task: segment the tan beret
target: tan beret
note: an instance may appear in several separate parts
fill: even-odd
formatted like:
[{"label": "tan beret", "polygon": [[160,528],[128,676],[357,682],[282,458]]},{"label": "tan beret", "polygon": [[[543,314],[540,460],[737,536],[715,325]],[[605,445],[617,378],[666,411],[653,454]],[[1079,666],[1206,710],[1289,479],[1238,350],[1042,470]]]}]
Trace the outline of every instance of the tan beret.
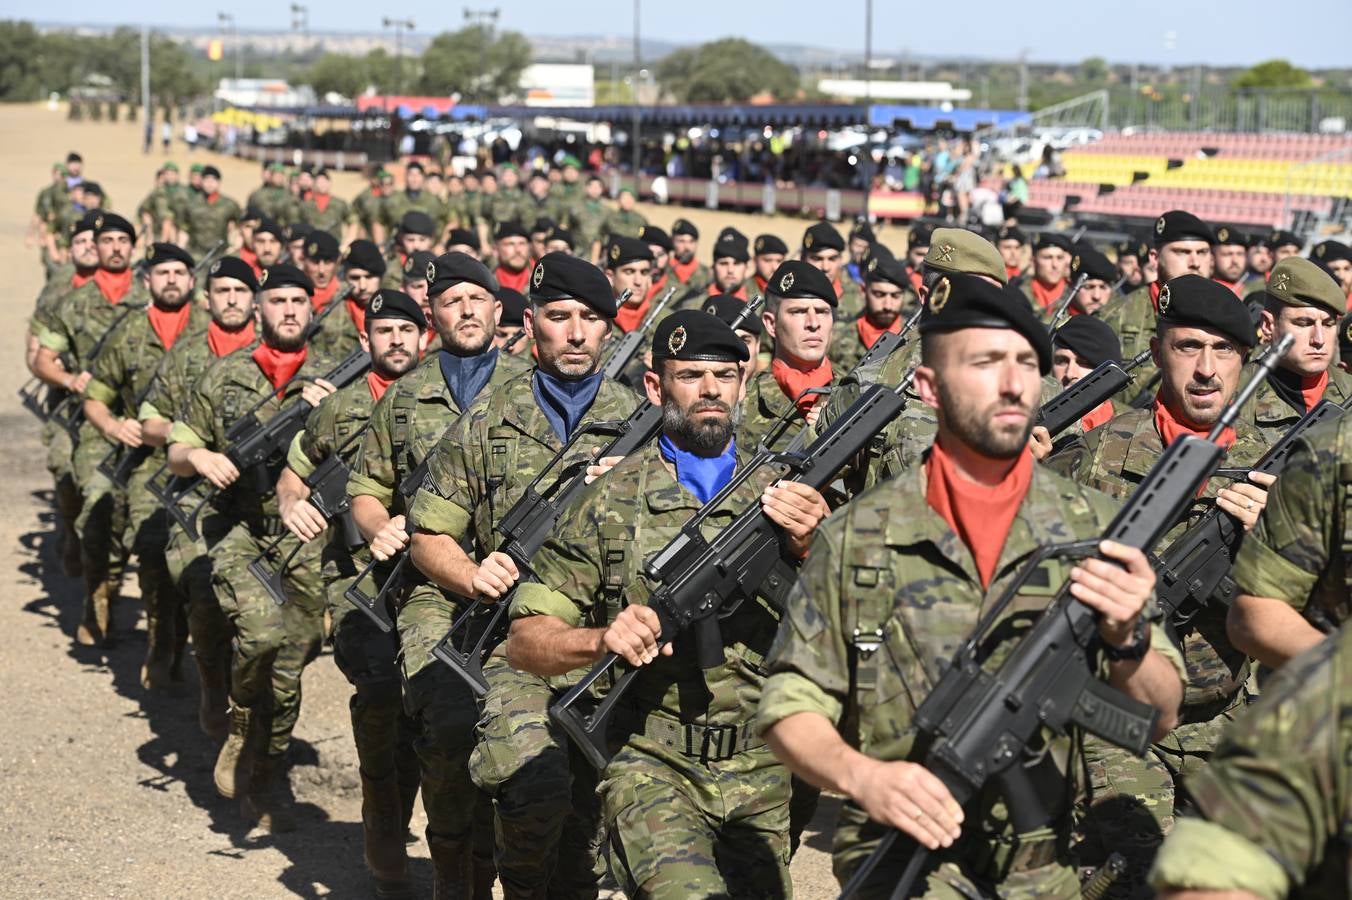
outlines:
[{"label": "tan beret", "polygon": [[994,245],[976,233],[963,229],[946,227],[934,229],[924,264],[930,269],[953,273],[989,276],[1003,285],[1007,284],[1008,278],[1002,258]]},{"label": "tan beret", "polygon": [[1327,272],[1311,261],[1298,257],[1289,257],[1277,263],[1271,271],[1266,288],[1267,293],[1282,303],[1294,307],[1317,307],[1328,310],[1338,317],[1346,312],[1347,298],[1339,286]]}]

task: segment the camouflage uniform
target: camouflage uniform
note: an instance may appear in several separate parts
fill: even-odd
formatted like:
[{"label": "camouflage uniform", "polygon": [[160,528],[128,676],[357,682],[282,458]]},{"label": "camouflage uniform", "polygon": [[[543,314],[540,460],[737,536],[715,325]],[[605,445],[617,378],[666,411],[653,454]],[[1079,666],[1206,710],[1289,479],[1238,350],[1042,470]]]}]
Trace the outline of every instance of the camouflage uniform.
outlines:
[{"label": "camouflage uniform", "polygon": [[[176,647],[175,632],[181,606],[180,597],[169,574],[165,554],[168,537],[168,513],[158,499],[146,488],[149,478],[166,460],[164,448],[154,448],[128,478],[125,493],[96,471],[96,477],[112,499],[124,495],[127,511],[123,545],[138,556],[138,581],[147,619],[148,659],[166,660]],[[148,390],[159,365],[168,351],[152,327],[148,315],[133,314],[114,328],[91,370],[93,376],[86,390],[86,397],[104,403],[113,414],[139,419],[139,401]],[[188,320],[174,342],[203,342],[209,315],[202,307],[192,306]],[[96,514],[91,522],[97,530],[109,528],[109,519]],[[123,454],[137,452],[124,446]]]},{"label": "camouflage uniform", "polygon": [[[1112,300],[1097,312],[1098,317],[1108,324],[1118,336],[1121,346],[1121,359],[1129,360],[1150,346],[1150,339],[1155,335],[1157,315],[1151,293],[1151,285],[1144,284],[1124,297]],[[1142,392],[1153,391],[1159,380],[1159,372],[1153,360],[1148,359],[1133,372],[1133,382],[1115,397],[1115,401],[1128,402]]]},{"label": "camouflage uniform", "polygon": [[[1239,418],[1253,425],[1268,444],[1275,443],[1299,420],[1306,410],[1296,410],[1279,395],[1272,385],[1272,380],[1268,379],[1259,387],[1254,396],[1241,410]],[[1328,372],[1329,379],[1322,399],[1341,405],[1352,399],[1352,377],[1335,365],[1330,365]],[[1246,383],[1258,367],[1256,361],[1246,365],[1240,383]],[[1274,370],[1273,378],[1282,377],[1282,369]]]},{"label": "camouflage uniform", "polygon": [[580,180],[571,184],[561,180],[551,185],[549,195],[553,203],[556,224],[568,221],[574,212],[585,199],[584,183]]},{"label": "camouflage uniform", "polygon": [[1272,680],[1266,681],[1261,699],[1225,731],[1208,767],[1187,781],[1194,811],[1181,819],[1162,847],[1151,875],[1152,886],[1248,892],[1266,900],[1290,897],[1346,898],[1352,895],[1348,885],[1349,851],[1345,838],[1349,825],[1349,762],[1352,758],[1352,725],[1347,718],[1352,706],[1352,632],[1340,632],[1285,665]]},{"label": "camouflage uniform", "polygon": [[324,311],[320,313],[323,317],[307,341],[311,349],[332,358],[341,360],[360,348],[360,340],[355,321],[347,308],[346,299],[350,289],[345,282],[339,288]]},{"label": "camouflage uniform", "polygon": [[497,192],[493,195],[486,212],[491,230],[495,230],[497,226],[514,221],[529,227],[532,222],[524,222],[522,217],[526,215],[528,196],[520,187],[507,188],[500,186]]},{"label": "camouflage uniform", "polygon": [[324,231],[342,240],[344,226],[353,219],[353,214],[347,202],[339,197],[330,195],[327,205],[322,211],[313,197],[300,201],[296,209],[298,219],[311,225],[314,229]]},{"label": "camouflage uniform", "polygon": [[605,229],[611,210],[599,199],[592,199],[585,196],[572,210],[567,224],[574,237],[576,254],[585,258],[590,256],[592,243],[603,240]]},{"label": "camouflage uniform", "polygon": [[[624,873],[629,894],[657,898],[790,896],[790,775],[750,729],[761,690],[763,663],[780,618],[769,600],[758,596],[743,603],[733,615],[720,621],[727,659],[720,667],[702,670],[684,649],[654,662],[632,683],[609,735],[613,758],[601,774],[599,793],[612,847],[612,867]],[[511,617],[555,616],[571,626],[603,627],[624,605],[645,602],[655,586],[640,573],[644,561],[668,543],[702,504],[678,484],[655,443],[625,459],[589,489],[565,515],[532,563],[541,583],[521,584],[513,598]],[[747,479],[724,506],[704,520],[706,539],[728,525],[736,511],[757,504],[765,486],[779,474],[776,466],[764,466]],[[549,680],[561,686],[581,672]],[[750,455],[738,452],[739,468]]]},{"label": "camouflage uniform", "polygon": [[842,277],[834,283],[838,293],[837,306],[834,312],[835,319],[839,322],[851,322],[862,314],[865,304],[862,286],[849,277]]},{"label": "camouflage uniform", "polygon": [[[971,633],[983,608],[992,603],[1035,551],[1043,545],[1099,536],[1117,511],[1112,500],[1035,465],[1030,486],[1007,535],[991,584],[984,590],[969,548],[925,501],[927,474],[918,468],[878,485],[823,522],[787,603],[786,620],[766,661],[770,672],[757,718],[761,729],[799,712],[815,712],[840,727],[857,722],[859,750],[879,760],[906,760],[912,749],[911,714],[939,678],[943,663]],[[1079,882],[1070,856],[1070,796],[1083,763],[1077,740],[1047,732],[1042,736],[1049,750],[1030,776],[1054,791],[1064,785],[1067,799],[1044,826],[1016,835],[998,788],[990,786],[968,804],[962,837],[950,850],[939,851],[919,894],[926,897],[1079,898]],[[1046,579],[1031,578],[989,633],[1000,637],[983,665],[989,670],[999,665],[1067,578],[1068,563],[1050,561]],[[856,803],[845,802],[834,838],[834,871],[842,884],[875,848],[887,829],[869,820]],[[903,849],[887,857],[860,897],[889,897],[908,857]],[[1181,676],[1182,664],[1157,625],[1151,636],[1151,648],[1170,656]]]},{"label": "camouflage uniform", "polygon": [[[1170,623],[1183,649],[1187,672],[1179,724],[1142,759],[1094,738],[1086,738],[1085,749],[1091,775],[1090,806],[1084,826],[1089,845],[1085,856],[1117,850],[1126,855],[1130,868],[1114,887],[1114,896],[1137,896],[1143,890],[1146,871],[1163,835],[1172,828],[1178,782],[1204,767],[1224,725],[1242,708],[1247,695],[1242,688],[1250,672],[1246,656],[1233,648],[1225,632],[1226,606],[1215,600],[1184,624]],[[1126,499],[1166,449],[1150,409],[1132,410],[1089,432],[1047,462],[1052,468],[1119,499]],[[1266,441],[1242,421],[1236,425],[1236,440],[1226,453],[1227,466],[1254,465],[1266,450]],[[1157,552],[1164,550],[1214,504],[1217,492],[1229,482],[1213,477],[1185,517],[1163,538]]]},{"label": "camouflage uniform", "polygon": [[648,224],[645,216],[635,210],[625,211],[616,209],[609,212],[602,229],[603,240],[616,236],[638,238],[641,234],[643,227]]},{"label": "camouflage uniform", "polygon": [[269,184],[260,187],[252,192],[247,198],[246,207],[254,209],[264,216],[285,227],[302,220],[301,211],[295,197],[286,188]]},{"label": "camouflage uniform", "polygon": [[151,232],[150,241],[160,240],[165,222],[172,220],[172,199],[168,185],[157,185],[143,200],[136,210],[136,222],[138,226],[142,224],[146,216],[151,217]]},{"label": "camouflage uniform", "polygon": [[441,200],[427,190],[422,190],[414,194],[406,190],[399,190],[383,200],[381,207],[384,223],[391,236],[398,229],[405,214],[415,209],[426,213],[432,220],[438,231],[444,230],[447,216],[445,206]]},{"label": "camouflage uniform", "polygon": [[[738,446],[754,453],[768,436],[778,421],[793,409],[794,403],[784,392],[769,370],[758,373],[748,384],[741,407],[741,418],[736,428]],[[785,449],[805,424],[803,417],[795,412],[788,425],[769,448],[776,451]],[[835,386],[838,380],[834,377],[830,388]]]},{"label": "camouflage uniform", "polygon": [[[179,220],[189,234],[188,251],[199,261],[219,242],[228,240],[230,223],[237,223],[242,212],[234,200],[222,194],[213,202],[209,202],[204,196],[196,195],[186,206],[184,219]],[[223,244],[221,250],[225,249],[227,245]]]},{"label": "camouflage uniform", "polygon": [[[275,761],[286,751],[300,708],[302,670],[318,655],[323,639],[324,600],[319,579],[321,541],[311,541],[293,561],[283,580],[289,601],[280,607],[247,568],[271,540],[284,533],[274,489],[281,459],[261,472],[242,472],[238,481],[219,496],[216,509],[223,514],[228,532],[210,547],[211,583],[218,602],[235,631],[230,695],[234,705],[266,720],[255,733],[266,734],[266,756]],[[223,452],[229,443],[226,436],[230,427],[264,397],[269,398],[253,413],[262,424],[299,398],[303,383],[326,374],[336,362],[311,351],[281,398],[251,356],[255,345],[226,356],[210,368],[194,386],[170,433],[170,442]]]},{"label": "camouflage uniform", "polygon": [[[683,298],[690,293],[702,297],[707,294],[709,288],[714,282],[712,268],[701,262],[697,262],[688,279],[683,281],[680,277],[674,265],[674,253],[666,270],[668,277],[668,284],[678,286],[678,296]],[[764,335],[762,341],[768,339],[768,335]]]},{"label": "camouflage uniform", "polygon": [[857,319],[838,322],[833,328],[833,333],[828,352],[828,357],[831,361],[833,370],[843,372],[852,370],[869,349],[864,343],[857,324]]},{"label": "camouflage uniform", "polygon": [[360,236],[372,240],[374,233],[373,228],[374,224],[382,222],[386,219],[383,211],[384,199],[374,189],[367,187],[354,198],[351,205],[351,210],[360,228]]},{"label": "camouflage uniform", "polygon": [[[599,812],[594,801],[595,773],[548,718],[547,709],[553,695],[546,680],[511,668],[498,650],[484,672],[489,685],[479,741],[469,761],[474,783],[494,798],[497,815],[497,868],[505,890],[512,896],[543,896],[546,887],[551,898],[596,897],[595,865],[599,846]],[[473,543],[472,555],[482,559],[502,542],[497,530],[502,518],[563,446],[534,399],[532,370],[515,377],[479,400],[443,436],[429,459],[429,477],[415,498],[413,515],[420,528]],[[634,394],[609,379],[603,379],[590,409],[579,424],[626,419],[637,403]],[[569,457],[551,471],[539,489],[547,493],[560,478],[573,476],[610,438],[590,435],[580,437]],[[411,652],[424,656],[430,648],[409,648]]]}]

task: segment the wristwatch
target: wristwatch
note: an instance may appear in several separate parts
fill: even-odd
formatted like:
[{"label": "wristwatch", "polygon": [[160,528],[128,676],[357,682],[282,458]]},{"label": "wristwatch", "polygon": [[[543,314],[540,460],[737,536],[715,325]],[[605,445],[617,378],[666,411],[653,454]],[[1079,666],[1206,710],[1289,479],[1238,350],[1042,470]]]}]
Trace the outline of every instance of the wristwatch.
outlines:
[{"label": "wristwatch", "polygon": [[1111,661],[1138,661],[1144,658],[1150,647],[1150,625],[1145,616],[1141,615],[1137,619],[1132,642],[1124,647],[1119,647],[1100,641],[1102,652],[1105,658]]}]

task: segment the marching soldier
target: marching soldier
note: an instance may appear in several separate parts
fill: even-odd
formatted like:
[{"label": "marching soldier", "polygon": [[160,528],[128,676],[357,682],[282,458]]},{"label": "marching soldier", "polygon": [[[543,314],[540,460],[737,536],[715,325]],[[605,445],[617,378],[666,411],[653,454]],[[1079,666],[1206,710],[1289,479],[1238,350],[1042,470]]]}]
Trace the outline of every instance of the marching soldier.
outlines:
[{"label": "marching soldier", "polygon": [[731,327],[741,318],[734,331],[747,347],[750,359],[744,368],[743,378],[744,386],[757,374],[761,346],[762,324],[756,316],[741,316],[747,303],[740,298],[728,295],[715,295],[706,299],[702,310],[720,319]]},{"label": "marching soldier", "polygon": [[1001,226],[997,233],[994,243],[1001,256],[1004,263],[1007,282],[1016,286],[1021,286],[1027,274],[1029,263],[1027,251],[1028,241],[1026,234],[1016,226]]},{"label": "marching soldier", "polygon": [[314,176],[314,189],[310,195],[299,202],[296,215],[317,230],[325,231],[338,237],[345,248],[355,239],[355,217],[346,201],[331,194],[331,176],[327,170],[319,169]]},{"label": "marching soldier", "polygon": [[613,322],[620,333],[628,333],[638,328],[647,316],[651,303],[650,285],[654,260],[650,246],[641,239],[622,237],[616,237],[611,240],[604,255],[603,269],[611,287],[613,297],[617,300],[626,290],[630,292],[627,300],[619,306]]},{"label": "marching soldier", "polygon": [[432,251],[437,229],[432,217],[420,209],[411,209],[395,222],[395,241],[390,253],[386,257],[386,275],[382,283],[382,287],[397,289],[403,266],[411,254],[421,251]]},{"label": "marching soldier", "polygon": [[269,218],[261,218],[252,230],[250,239],[245,241],[238,251],[238,256],[253,268],[256,278],[261,276],[263,271],[282,261],[286,249],[284,228]]},{"label": "marching soldier", "polygon": [[382,181],[386,174],[382,168],[378,167],[370,172],[367,185],[352,201],[351,210],[358,226],[358,236],[368,239],[379,245],[384,245],[386,237],[384,222]]},{"label": "marching soldier", "polygon": [[304,246],[304,253],[299,266],[312,284],[311,296],[314,316],[324,315],[325,323],[334,316],[325,314],[332,310],[335,314],[344,297],[343,282],[338,276],[338,268],[341,255],[337,239],[328,232],[315,230],[309,234]]},{"label": "marching soldier", "polygon": [[[1102,363],[1109,360],[1121,361],[1120,343],[1111,329],[1101,320],[1091,315],[1081,315],[1072,317],[1053,333],[1053,359],[1052,374],[1063,390],[1069,388]],[[1067,432],[1066,439],[1077,433],[1086,433],[1109,421],[1125,409],[1117,409],[1111,397],[1083,416],[1077,424]],[[1052,453],[1065,447],[1055,446]]]},{"label": "marching soldier", "polygon": [[[427,217],[432,225],[424,231],[429,240],[426,247],[420,246],[412,249],[430,249],[431,240],[440,235],[444,227],[445,210],[441,200],[425,189],[426,177],[424,167],[416,161],[407,164],[404,175],[405,185],[403,190],[384,193],[386,189],[382,181],[382,225],[387,229],[402,228],[406,215],[412,211],[419,211]],[[388,181],[392,189],[392,177]]]},{"label": "marching soldier", "polygon": [[646,218],[636,210],[637,198],[632,188],[622,188],[617,198],[617,209],[610,211],[603,229],[603,237],[607,239],[617,236],[638,238],[647,222]]},{"label": "marching soldier", "polygon": [[1068,285],[1068,276],[1071,260],[1075,252],[1070,240],[1063,235],[1044,231],[1038,237],[1033,247],[1032,266],[1032,277],[1022,284],[1021,288],[1035,313],[1042,314],[1056,307]]},{"label": "marching soldier", "polygon": [[809,227],[804,233],[800,258],[823,272],[831,283],[836,294],[836,319],[854,319],[862,310],[863,302],[861,289],[847,278],[841,278],[844,247],[844,239],[834,227],[824,221]]},{"label": "marching soldier", "polygon": [[293,215],[295,202],[287,188],[287,168],[283,163],[274,162],[263,165],[263,184],[248,195],[245,206],[284,226],[301,218]]},{"label": "marching soldier", "polygon": [[661,228],[652,224],[644,226],[639,239],[647,243],[652,254],[651,281],[646,300],[650,302],[655,298],[662,295],[668,284],[668,280],[671,276],[668,270],[673,246],[670,236]]},{"label": "marching soldier", "polygon": [[178,220],[187,231],[189,236],[188,252],[198,259],[202,259],[218,244],[229,250],[238,246],[238,223],[241,213],[239,205],[231,198],[220,193],[221,173],[216,167],[208,165],[202,168],[202,192],[189,201],[184,212],[184,217]]},{"label": "marching soldier", "polygon": [[1253,290],[1263,285],[1253,284],[1246,278],[1247,268],[1247,249],[1248,241],[1245,235],[1232,226],[1222,225],[1214,230],[1215,242],[1212,246],[1213,263],[1212,268],[1212,278],[1227,287],[1242,299]]},{"label": "marching soldier", "polygon": [[698,259],[699,230],[694,224],[683,218],[678,218],[671,227],[672,254],[669,265],[671,276],[685,288],[681,293],[703,292],[711,282],[713,277],[711,270]]},{"label": "marching soldier", "polygon": [[342,265],[345,287],[333,303],[341,301],[342,307],[324,315],[309,340],[310,345],[326,355],[340,360],[358,347],[361,334],[366,333],[365,318],[369,303],[379,290],[385,272],[385,261],[374,243],[360,239],[353,242],[342,255]]},{"label": "marching soldier", "polygon": [[514,219],[509,219],[497,225],[494,235],[494,256],[497,263],[493,273],[500,285],[522,292],[526,291],[531,274],[529,234],[520,222]]},{"label": "marching soldier", "polygon": [[884,246],[875,245],[863,267],[864,287],[864,307],[859,317],[852,322],[843,320],[834,329],[829,355],[833,369],[845,372],[850,371],[885,332],[900,333],[906,307],[915,305],[916,299],[911,292],[906,270]]},{"label": "marching soldier", "polygon": [[748,297],[763,296],[771,276],[788,255],[788,247],[777,235],[763,234],[755,238],[752,262],[752,274],[744,286]]},{"label": "marching soldier", "polygon": [[1076,281],[1082,273],[1087,276],[1079,291],[1075,294],[1067,308],[1067,313],[1072,316],[1093,316],[1113,299],[1112,285],[1117,281],[1116,267],[1101,253],[1091,247],[1082,247],[1077,250],[1070,263],[1070,281]]},{"label": "marching soldier", "polygon": [[609,208],[603,203],[604,182],[598,175],[592,174],[585,181],[585,196],[573,209],[566,225],[574,237],[577,252],[592,261],[598,260],[601,248],[601,243],[610,212]]}]

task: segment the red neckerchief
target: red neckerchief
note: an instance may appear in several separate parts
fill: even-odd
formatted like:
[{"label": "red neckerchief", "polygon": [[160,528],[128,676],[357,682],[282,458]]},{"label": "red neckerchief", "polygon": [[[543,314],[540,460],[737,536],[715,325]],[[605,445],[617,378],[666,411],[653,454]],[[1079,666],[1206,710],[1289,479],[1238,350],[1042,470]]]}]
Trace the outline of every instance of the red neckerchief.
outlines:
[{"label": "red neckerchief", "polygon": [[215,204],[220,198],[219,192],[214,192],[216,193],[205,194],[204,197],[207,204],[210,205]]},{"label": "red neckerchief", "polygon": [[826,387],[831,383],[833,375],[830,359],[825,357],[820,364],[813,368],[805,371],[793,367],[779,357],[772,359],[772,376],[788,399],[795,401],[801,414],[806,415],[820,399],[822,395],[809,395],[798,399],[803,392],[808,389]]},{"label": "red neckerchief", "polygon": [[325,212],[332,198],[330,194],[318,195],[320,194],[313,194],[310,199],[313,201],[320,212]]},{"label": "red neckerchief", "polygon": [[304,363],[307,355],[308,347],[304,346],[295,351],[284,351],[278,350],[264,343],[259,345],[250,355],[274,388],[278,390],[292,378]]},{"label": "red neckerchief", "polygon": [[254,320],[249,320],[244,327],[232,332],[222,328],[213,321],[208,324],[207,338],[210,350],[213,356],[217,358],[222,357],[251,344],[255,338],[255,324]]},{"label": "red neckerchief", "polygon": [[525,294],[531,273],[531,269],[527,267],[515,272],[507,269],[499,265],[495,271],[495,275],[502,286]]},{"label": "red neckerchief", "polygon": [[1309,411],[1322,400],[1329,381],[1328,371],[1326,369],[1317,376],[1302,378],[1301,391],[1306,411]]},{"label": "red neckerchief", "polygon": [[71,276],[71,288],[79,288],[93,279],[98,270],[94,269],[84,275],[77,271]]},{"label": "red neckerchief", "polygon": [[1159,311],[1158,306],[1158,300],[1161,289],[1161,285],[1158,283],[1151,283],[1149,286],[1150,299],[1157,316]]},{"label": "red neckerchief", "polygon": [[989,587],[1010,529],[1030,486],[1033,464],[1031,452],[1023,451],[1000,485],[988,486],[974,482],[957,473],[950,458],[937,441],[931,448],[926,465],[927,480],[926,501],[962,540],[972,554],[984,590]]},{"label": "red neckerchief", "polygon": [[1213,277],[1213,280],[1231,290],[1239,298],[1243,298],[1243,281],[1231,282],[1219,277]]},{"label": "red neckerchief", "polygon": [[1114,408],[1111,400],[1106,400],[1080,419],[1083,432],[1087,432],[1109,421],[1114,415]]},{"label": "red neckerchief", "polygon": [[398,377],[385,378],[372,369],[367,373],[366,380],[372,396],[373,400],[377,402],[381,399],[388,388]]},{"label": "red neckerchief", "polygon": [[923,279],[920,272],[912,270],[908,275],[912,289],[918,294],[920,291],[923,284]]},{"label": "red neckerchief", "polygon": [[840,278],[836,278],[832,283],[837,299],[838,299],[843,295],[844,289],[844,284]]},{"label": "red neckerchief", "polygon": [[262,268],[259,264],[257,254],[249,248],[241,246],[238,252],[239,258],[246,262],[254,271],[256,277],[261,277],[262,272]]},{"label": "red neckerchief", "polygon": [[179,308],[171,310],[165,310],[152,303],[148,309],[148,317],[152,328],[166,350],[171,349],[175,342],[186,326],[192,311],[191,300],[182,304]]},{"label": "red neckerchief", "polygon": [[1066,287],[1066,283],[1064,279],[1049,288],[1036,279],[1032,279],[1031,284],[1031,291],[1035,300],[1045,309],[1050,309],[1059,301]]},{"label": "red neckerchief", "polygon": [[[1190,434],[1204,439],[1209,433],[1209,429],[1198,430],[1190,427],[1176,419],[1157,395],[1153,405],[1154,421],[1157,430],[1163,441],[1166,448],[1178,437]],[[1222,433],[1218,442],[1221,447],[1228,449],[1236,441],[1236,434],[1233,427],[1227,427]],[[1206,489],[1207,483],[1203,483],[1196,496],[1201,497]]]},{"label": "red neckerchief", "polygon": [[698,268],[699,264],[698,259],[693,257],[689,263],[682,263],[673,256],[670,262],[671,271],[682,284],[687,284]]},{"label": "red neckerchief", "polygon": [[645,299],[650,302],[658,295],[665,286],[666,278],[666,274],[664,270],[661,277],[652,283]]},{"label": "red neckerchief", "polygon": [[860,316],[856,321],[856,329],[860,339],[866,349],[872,348],[883,333],[889,332],[899,335],[902,323],[900,316],[896,317],[890,326],[884,328],[880,328],[874,325],[864,316]]},{"label": "red neckerchief", "polygon": [[651,305],[651,298],[647,297],[639,305],[631,305],[627,303],[619,305],[615,319],[616,326],[622,333],[627,333],[637,329],[646,315]]},{"label": "red neckerchief", "polygon": [[337,292],[339,285],[338,278],[333,278],[326,287],[316,287],[314,293],[311,298],[313,311],[319,313],[325,310]]},{"label": "red neckerchief", "polygon": [[735,297],[746,303],[749,299],[746,292],[744,283],[738,286],[736,290],[729,292],[720,291],[716,284],[711,283],[708,289],[708,295],[712,297],[722,294]]},{"label": "red neckerchief", "polygon": [[131,289],[133,274],[130,268],[115,273],[99,267],[94,273],[93,279],[102,294],[109,303],[115,305],[119,303]]},{"label": "red neckerchief", "polygon": [[1006,265],[1005,268],[1007,280],[1012,280],[1021,274],[1022,269],[1017,266],[1010,266]]},{"label": "red neckerchief", "polygon": [[347,311],[359,333],[365,333],[365,320],[367,311],[366,307],[357,302],[349,295],[344,301]]},{"label": "red neckerchief", "polygon": [[759,293],[763,296],[767,285],[768,285],[768,279],[763,279],[758,274],[753,276],[754,280],[757,285]]}]

